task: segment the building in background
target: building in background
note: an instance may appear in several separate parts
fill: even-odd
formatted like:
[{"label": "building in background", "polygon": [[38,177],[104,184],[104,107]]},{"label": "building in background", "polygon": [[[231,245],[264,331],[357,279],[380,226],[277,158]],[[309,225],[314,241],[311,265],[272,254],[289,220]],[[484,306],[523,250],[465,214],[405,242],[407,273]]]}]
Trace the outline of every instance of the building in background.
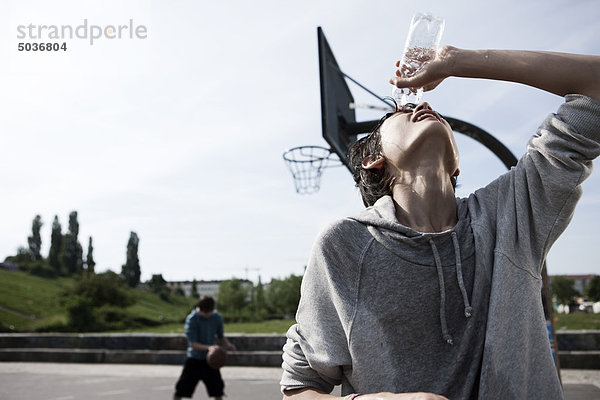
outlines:
[{"label": "building in background", "polygon": [[[196,281],[196,287],[198,296],[210,296],[214,298],[217,298],[219,286],[224,280],[218,280],[206,281],[202,280],[200,281]],[[167,286],[171,292],[175,292],[179,289],[181,289],[186,297],[192,297],[192,289],[193,281],[175,281],[173,282],[167,282]],[[252,282],[246,279],[239,279],[244,284],[251,284]],[[263,287],[267,287],[264,284]]]},{"label": "building in background", "polygon": [[[196,281],[196,288],[199,296],[207,296],[216,297],[218,293],[219,285],[222,281],[220,280],[215,280],[211,281]],[[177,281],[175,282],[167,282],[167,287],[173,292],[177,290],[177,289],[181,289],[186,297],[192,297],[192,289],[193,281]]]}]

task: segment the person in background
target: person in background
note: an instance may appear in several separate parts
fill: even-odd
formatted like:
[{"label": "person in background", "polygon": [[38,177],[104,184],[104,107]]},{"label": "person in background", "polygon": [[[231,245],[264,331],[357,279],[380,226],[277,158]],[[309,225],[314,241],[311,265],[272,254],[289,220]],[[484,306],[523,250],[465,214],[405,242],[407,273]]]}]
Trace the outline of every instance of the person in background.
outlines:
[{"label": "person in background", "polygon": [[199,380],[204,382],[209,397],[213,397],[217,400],[222,400],[224,385],[219,369],[213,369],[207,364],[206,359],[208,351],[212,346],[221,345],[234,352],[236,347],[230,343],[224,335],[223,317],[215,309],[215,300],[209,296],[202,296],[199,300],[196,308],[186,317],[185,326],[185,333],[188,343],[187,356],[183,370],[175,386],[174,400],[178,400],[184,397],[192,397]]}]

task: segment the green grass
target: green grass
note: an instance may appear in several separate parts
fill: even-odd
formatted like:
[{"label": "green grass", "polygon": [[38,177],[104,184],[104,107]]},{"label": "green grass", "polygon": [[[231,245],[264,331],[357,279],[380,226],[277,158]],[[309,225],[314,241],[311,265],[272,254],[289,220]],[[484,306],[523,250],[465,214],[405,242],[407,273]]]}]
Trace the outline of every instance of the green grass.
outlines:
[{"label": "green grass", "polygon": [[0,304],[4,307],[15,310],[28,315],[44,316],[59,311],[61,308],[59,300],[59,295],[66,289],[73,286],[74,282],[73,279],[68,278],[48,279],[34,276],[24,272],[17,271],[13,272],[0,270],[0,291],[1,295]]},{"label": "green grass", "polygon": [[7,327],[12,325],[15,331],[30,331],[62,318],[66,318],[66,312],[61,304],[62,292],[74,284],[74,280],[69,278],[48,279],[35,276],[19,271],[10,271],[0,270],[0,323]]},{"label": "green grass", "polygon": [[171,301],[167,302],[162,300],[154,293],[137,290],[135,291],[136,303],[126,309],[133,316],[150,320],[160,324],[173,323],[183,324],[183,322],[196,302],[194,300],[180,296],[171,296]]},{"label": "green grass", "polygon": [[[67,312],[63,303],[66,298],[63,294],[65,290],[74,286],[76,281],[72,278],[65,278],[51,279],[38,277],[21,271],[10,271],[0,270],[0,324],[16,332],[25,332],[43,330],[49,326],[64,325],[67,321]],[[167,302],[162,300],[154,293],[131,289],[136,299],[136,303],[124,310],[134,318],[142,319],[154,324],[172,323],[182,325],[185,318],[193,306],[194,301],[180,296],[172,296],[172,302]]]},{"label": "green grass", "polygon": [[[34,276],[22,271],[10,271],[0,270],[0,325],[15,332],[30,332],[38,330],[46,331],[51,327],[64,326],[67,322],[67,312],[63,303],[65,290],[74,286],[77,280],[71,278],[48,279]],[[185,318],[192,309],[196,301],[189,298],[178,296],[171,296],[171,301],[167,302],[162,300],[154,293],[139,290],[129,289],[134,293],[136,303],[124,309],[132,318],[145,321],[149,326],[122,330],[118,332],[161,333],[183,333],[183,327]],[[294,322],[293,320],[273,320],[256,323],[234,323],[225,325],[225,333],[285,333]]]},{"label": "green grass", "polygon": [[587,313],[581,312],[577,312],[570,314],[560,314],[554,313],[555,321],[554,325],[556,330],[600,330],[600,314]]},{"label": "green grass", "polygon": [[4,326],[9,327],[9,326],[18,327],[24,326],[30,324],[29,319],[4,310],[0,310],[0,321]]}]

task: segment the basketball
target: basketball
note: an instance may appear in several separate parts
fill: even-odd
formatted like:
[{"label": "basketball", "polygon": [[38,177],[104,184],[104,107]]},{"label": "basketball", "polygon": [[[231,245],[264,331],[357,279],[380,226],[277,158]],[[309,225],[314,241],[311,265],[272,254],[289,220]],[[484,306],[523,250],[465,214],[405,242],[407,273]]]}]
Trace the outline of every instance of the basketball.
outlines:
[{"label": "basketball", "polygon": [[214,345],[210,347],[208,351],[206,359],[207,363],[211,368],[215,369],[219,369],[225,365],[227,359],[227,355],[226,351],[223,347]]}]

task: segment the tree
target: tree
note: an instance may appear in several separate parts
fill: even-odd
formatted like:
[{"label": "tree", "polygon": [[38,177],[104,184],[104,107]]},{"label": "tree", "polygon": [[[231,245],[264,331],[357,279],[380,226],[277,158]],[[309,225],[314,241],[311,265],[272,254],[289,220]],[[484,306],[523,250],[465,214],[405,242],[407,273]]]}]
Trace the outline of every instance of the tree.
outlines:
[{"label": "tree", "polygon": [[283,280],[273,279],[266,290],[266,300],[269,311],[281,317],[291,317],[296,313],[300,297],[300,288],[302,280],[302,277],[293,274]]},{"label": "tree", "polygon": [[249,291],[247,286],[243,284],[241,280],[237,279],[230,279],[232,280],[227,280],[220,283],[217,298],[218,308],[225,318],[231,321],[239,321],[245,313],[248,303],[248,297]]},{"label": "tree", "polygon": [[199,296],[197,285],[197,280],[194,278],[192,282],[191,291],[191,297],[198,300]]},{"label": "tree", "polygon": [[148,282],[148,285],[151,290],[151,291],[158,292],[162,289],[167,287],[167,283],[165,279],[163,278],[162,274],[153,274],[151,278]]},{"label": "tree", "polygon": [[92,275],[95,271],[94,269],[96,264],[93,257],[93,249],[92,238],[90,235],[88,243],[88,248],[86,260],[86,269],[88,273],[92,273]]},{"label": "tree", "polygon": [[29,252],[30,252],[32,262],[33,261],[37,261],[42,259],[41,252],[41,248],[42,242],[40,232],[43,223],[40,215],[36,215],[32,223],[32,236],[28,237]]},{"label": "tree", "polygon": [[17,254],[13,256],[9,256],[5,258],[5,262],[11,262],[17,264],[20,268],[27,269],[31,263],[31,256],[29,250],[21,246],[17,250]]},{"label": "tree", "polygon": [[162,276],[162,274],[153,274],[151,278],[148,282],[148,287],[149,285],[151,291],[159,295],[160,298],[165,301],[171,301],[170,295],[170,291],[167,285],[166,281]]},{"label": "tree", "polygon": [[595,302],[600,301],[600,276],[596,275],[589,281],[584,290],[586,299]]},{"label": "tree", "polygon": [[254,292],[253,301],[253,307],[254,315],[256,320],[260,320],[264,319],[267,313],[266,304],[265,294],[263,286],[260,275],[258,281],[258,282]]},{"label": "tree", "polygon": [[77,211],[72,211],[69,215],[69,225],[68,232],[64,237],[64,251],[62,255],[62,262],[68,274],[70,275],[81,272],[83,269],[83,250],[78,240],[79,224],[77,218]]},{"label": "tree", "polygon": [[126,263],[122,267],[121,275],[124,281],[131,287],[136,287],[140,282],[141,270],[139,261],[138,254],[139,239],[136,233],[132,231],[129,238],[127,246],[127,254]]},{"label": "tree", "polygon": [[56,273],[63,274],[64,270],[63,272],[61,265],[61,257],[63,237],[62,232],[62,228],[59,222],[57,214],[55,215],[54,220],[52,225],[51,242],[49,254],[48,259],[50,266],[55,269]]},{"label": "tree", "polygon": [[551,280],[551,291],[553,296],[562,304],[567,305],[571,303],[574,297],[580,294],[575,290],[574,285],[574,281],[565,277],[561,276],[554,276]]}]

